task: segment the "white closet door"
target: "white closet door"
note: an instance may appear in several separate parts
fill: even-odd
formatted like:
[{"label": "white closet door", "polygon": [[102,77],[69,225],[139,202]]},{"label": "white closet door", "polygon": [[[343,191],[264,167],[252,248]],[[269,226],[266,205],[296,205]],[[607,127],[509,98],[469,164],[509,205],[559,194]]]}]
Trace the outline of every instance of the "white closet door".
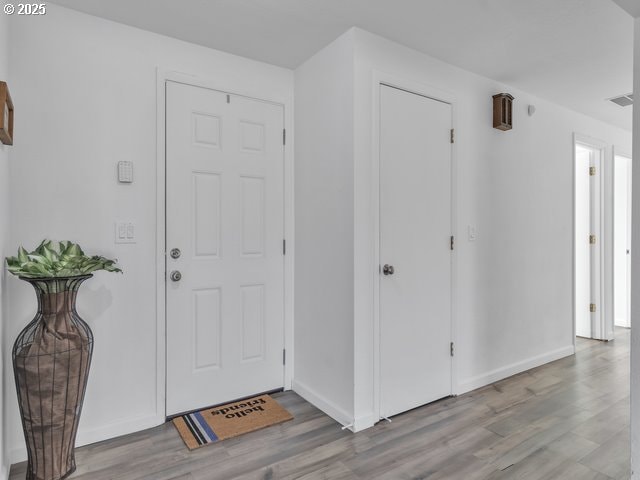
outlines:
[{"label": "white closet door", "polygon": [[380,93],[380,306],[380,392],[381,417],[387,417],[451,395],[451,357],[450,353],[451,331],[451,152],[450,131],[452,123],[452,105],[387,86],[381,86]]}]

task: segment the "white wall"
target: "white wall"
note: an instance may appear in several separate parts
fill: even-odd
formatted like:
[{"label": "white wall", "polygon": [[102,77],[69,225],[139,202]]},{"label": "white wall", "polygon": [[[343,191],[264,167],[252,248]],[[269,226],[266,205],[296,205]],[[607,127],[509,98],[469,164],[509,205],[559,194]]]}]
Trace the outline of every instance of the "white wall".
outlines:
[{"label": "white wall", "polygon": [[[374,273],[377,263],[374,257],[374,212],[372,208],[372,187],[373,71],[379,71],[393,76],[400,81],[415,82],[448,92],[458,99],[455,107],[456,141],[455,151],[457,178],[455,189],[457,249],[455,273],[457,288],[454,308],[456,325],[455,391],[461,393],[573,352],[572,259],[573,132],[594,137],[623,149],[631,149],[630,133],[457,68],[367,32],[355,29],[354,168],[354,348],[355,368],[354,416],[359,429],[374,419],[373,342]],[[492,95],[503,90],[515,95],[514,130],[505,133],[492,128]],[[475,243],[467,242],[467,225],[475,226],[478,233]],[[537,106],[536,116],[528,117],[526,112],[529,102]]]},{"label": "white wall", "polygon": [[354,297],[353,268],[353,39],[350,31],[307,61],[295,71],[295,91],[296,169],[295,184],[296,238],[295,303],[295,378],[293,389],[326,411],[343,424],[350,424],[353,418],[353,303]]},{"label": "white wall", "polygon": [[[631,363],[632,367],[631,386],[631,459],[632,480],[640,479],[640,375],[638,375],[638,367],[640,363],[640,329],[636,326],[640,324],[636,320],[640,315],[640,255],[634,253],[640,251],[640,194],[632,195],[632,218],[631,301],[631,324],[637,327],[631,329]],[[640,95],[640,18],[636,18],[635,23],[634,74],[634,95]],[[634,120],[633,143],[636,149],[640,149],[640,108],[634,108]],[[632,168],[632,192],[640,192],[640,168]]]},{"label": "white wall", "polygon": [[[4,385],[11,382],[9,375],[3,377],[4,367],[4,327],[7,316],[7,302],[9,297],[6,285],[7,274],[5,267],[4,257],[11,253],[8,246],[9,228],[10,221],[9,216],[10,187],[9,176],[9,152],[12,147],[0,144],[0,260],[1,264],[0,269],[0,479],[4,479],[7,473],[8,466],[6,462],[5,447],[5,438],[6,434],[4,408]],[[8,82],[11,91],[13,85],[10,81],[8,65],[9,61],[9,36],[8,17],[0,14],[0,80]]]},{"label": "white wall", "polygon": [[[470,389],[572,351],[572,132],[590,135],[630,152],[630,134],[356,29],[335,43],[329,59],[323,53],[296,72],[298,104],[297,132],[296,207],[297,222],[296,309],[300,331],[296,333],[296,380],[315,388],[342,415],[355,417],[362,426],[373,419],[373,213],[371,207],[372,70],[376,69],[453,93],[457,99],[457,268],[457,365],[458,391]],[[156,116],[155,68],[159,66],[216,79],[245,91],[271,87],[280,97],[292,93],[293,77],[291,72],[127,27],[50,5],[45,18],[12,18],[10,61],[16,116],[17,145],[12,149],[11,172],[13,185],[24,186],[12,192],[11,252],[18,244],[33,245],[45,236],[77,240],[88,250],[118,257],[125,269],[125,276],[100,274],[84,287],[78,309],[95,330],[96,347],[79,439],[81,444],[143,428],[161,421],[162,406],[156,404],[155,236]],[[7,347],[36,309],[31,287],[11,278],[8,287],[12,300],[5,330],[5,376],[9,375]],[[491,94],[505,90],[515,95],[514,131],[503,133],[491,128]],[[6,435],[12,463],[24,458],[13,383],[6,382]],[[113,223],[116,218],[137,221],[138,245],[114,246]],[[136,184],[119,187],[114,178],[117,160],[134,160]],[[478,238],[474,244],[464,238],[468,224],[477,226]],[[539,111],[529,119],[526,104],[535,103]]]},{"label": "white wall", "polygon": [[[372,425],[378,416],[375,410],[374,351],[374,280],[378,262],[374,257],[375,219],[372,163],[375,95],[374,74],[389,76],[401,85],[421,84],[455,97],[456,143],[454,149],[456,178],[454,201],[456,207],[455,298],[456,346],[454,392],[462,393],[574,352],[573,290],[573,133],[602,140],[608,145],[605,154],[605,183],[611,182],[613,145],[620,151],[631,151],[631,133],[463,70],[356,28],[351,30],[296,71],[296,208],[297,222],[307,222],[304,227],[297,225],[296,329],[305,322],[327,324],[326,313],[338,314],[340,320],[327,329],[309,329],[306,341],[309,365],[315,362],[316,396],[350,398],[342,390],[353,379],[353,419],[355,431]],[[505,133],[492,128],[492,95],[503,90],[515,95],[514,130]],[[349,287],[343,284],[351,274],[349,260],[353,266],[353,372],[346,356],[344,339],[351,339]],[[335,369],[333,381],[329,386],[323,376],[336,364],[329,363],[335,350],[344,367]],[[313,303],[318,314],[301,309],[320,292],[331,305]],[[296,379],[300,378],[301,340],[303,335],[297,330]],[[477,228],[477,239],[472,244],[466,237],[468,224]],[[326,181],[332,180],[341,192],[327,191]],[[526,114],[530,102],[538,108],[533,118]],[[353,237],[341,231],[353,220]],[[344,64],[353,50],[353,72]],[[323,248],[330,238],[330,255],[324,255]],[[345,423],[349,420],[333,413],[334,418]],[[335,256],[341,262],[327,266]],[[352,121],[349,102],[353,104]]]},{"label": "white wall", "polygon": [[[12,18],[11,33],[12,50],[10,60],[14,98],[16,105],[16,145],[12,151],[11,173],[14,186],[12,209],[11,250],[21,244],[32,246],[45,237],[76,240],[88,251],[118,258],[124,269],[124,275],[99,273],[83,287],[78,304],[79,313],[87,320],[95,334],[95,351],[78,439],[83,444],[145,428],[164,421],[164,404],[156,404],[156,201],[156,67],[198,75],[240,92],[271,91],[274,98],[293,98],[293,72],[99,19],[49,4],[46,16],[38,18]],[[35,298],[30,286],[13,278],[8,282],[12,301],[5,335],[5,362],[9,354],[8,347],[36,310]],[[12,463],[25,458],[14,387],[7,381],[7,439]],[[114,222],[118,219],[136,221],[138,242],[134,245],[114,245]],[[116,184],[116,161],[134,161],[134,185]]]}]

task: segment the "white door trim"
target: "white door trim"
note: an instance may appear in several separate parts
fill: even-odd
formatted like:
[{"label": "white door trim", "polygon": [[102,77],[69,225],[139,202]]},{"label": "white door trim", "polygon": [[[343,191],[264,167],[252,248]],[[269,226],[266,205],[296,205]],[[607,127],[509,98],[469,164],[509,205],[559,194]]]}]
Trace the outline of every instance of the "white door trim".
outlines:
[{"label": "white door trim", "polygon": [[166,105],[165,84],[169,81],[215,90],[281,105],[284,109],[284,127],[287,133],[284,151],[284,237],[286,241],[286,254],[284,258],[284,344],[287,359],[284,368],[284,390],[290,390],[293,376],[294,345],[293,341],[294,315],[294,258],[295,254],[294,231],[294,211],[293,116],[293,97],[274,97],[271,91],[240,91],[232,84],[223,84],[213,79],[203,78],[162,68],[157,68],[157,105],[156,194],[156,376],[156,415],[160,424],[166,420],[166,284],[165,280],[166,260],[166,229],[165,225],[166,213],[166,184],[165,119]]},{"label": "white door trim", "polygon": [[[374,251],[372,260],[373,264],[373,322],[374,326],[373,337],[373,402],[374,422],[380,420],[380,284],[379,264],[380,260],[380,140],[379,130],[380,118],[380,86],[385,85],[450,104],[452,111],[452,127],[457,134],[456,123],[456,99],[453,94],[416,81],[374,70],[372,77],[372,197]],[[451,159],[451,234],[457,239],[457,141],[452,144]],[[451,257],[451,341],[457,344],[457,313],[456,309],[457,297],[457,248],[454,248]],[[453,356],[451,367],[451,395],[457,394],[459,390],[457,367],[457,356]]]},{"label": "white door trim", "polygon": [[600,167],[601,171],[597,177],[600,182],[600,216],[599,221],[601,238],[596,240],[596,248],[600,248],[600,269],[601,275],[599,297],[601,305],[595,307],[601,310],[600,323],[597,327],[602,334],[604,340],[613,340],[613,273],[612,210],[613,203],[610,199],[613,187],[611,151],[608,144],[602,140],[574,132],[573,137],[572,167],[573,173],[573,197],[572,201],[573,235],[572,244],[573,316],[573,324],[574,348],[576,344],[576,281],[575,274],[576,268],[575,264],[576,248],[576,216],[575,193],[576,186],[575,169],[576,162],[575,145],[581,144],[600,151]]}]

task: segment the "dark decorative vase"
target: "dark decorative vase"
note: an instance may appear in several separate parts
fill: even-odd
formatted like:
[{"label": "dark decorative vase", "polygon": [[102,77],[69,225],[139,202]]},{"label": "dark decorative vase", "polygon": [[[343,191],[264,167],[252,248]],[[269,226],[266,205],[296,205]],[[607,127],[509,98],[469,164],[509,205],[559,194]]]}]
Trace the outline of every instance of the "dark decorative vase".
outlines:
[{"label": "dark decorative vase", "polygon": [[93,349],[93,335],[89,327],[79,316],[76,310],[76,297],[80,285],[93,275],[84,275],[66,278],[47,278],[37,279],[20,277],[35,287],[38,300],[38,310],[36,316],[19,335],[14,344],[12,354],[17,393],[28,454],[27,480],[61,480],[72,474],[76,468],[74,447],[87,381]]}]

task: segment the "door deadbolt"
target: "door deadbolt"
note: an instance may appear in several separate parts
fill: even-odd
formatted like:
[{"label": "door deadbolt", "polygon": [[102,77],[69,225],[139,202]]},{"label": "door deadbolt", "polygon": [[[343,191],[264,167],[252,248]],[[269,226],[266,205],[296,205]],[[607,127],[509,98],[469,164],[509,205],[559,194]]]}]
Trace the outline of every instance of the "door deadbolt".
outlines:
[{"label": "door deadbolt", "polygon": [[385,264],[383,267],[383,274],[386,275],[393,275],[395,270],[393,269],[395,268],[391,265]]},{"label": "door deadbolt", "polygon": [[173,271],[170,273],[170,277],[173,282],[178,282],[181,280],[182,276],[181,272],[179,271]]},{"label": "door deadbolt", "polygon": [[170,251],[170,255],[173,259],[177,259],[181,256],[181,252],[180,249],[176,248],[174,248]]}]

